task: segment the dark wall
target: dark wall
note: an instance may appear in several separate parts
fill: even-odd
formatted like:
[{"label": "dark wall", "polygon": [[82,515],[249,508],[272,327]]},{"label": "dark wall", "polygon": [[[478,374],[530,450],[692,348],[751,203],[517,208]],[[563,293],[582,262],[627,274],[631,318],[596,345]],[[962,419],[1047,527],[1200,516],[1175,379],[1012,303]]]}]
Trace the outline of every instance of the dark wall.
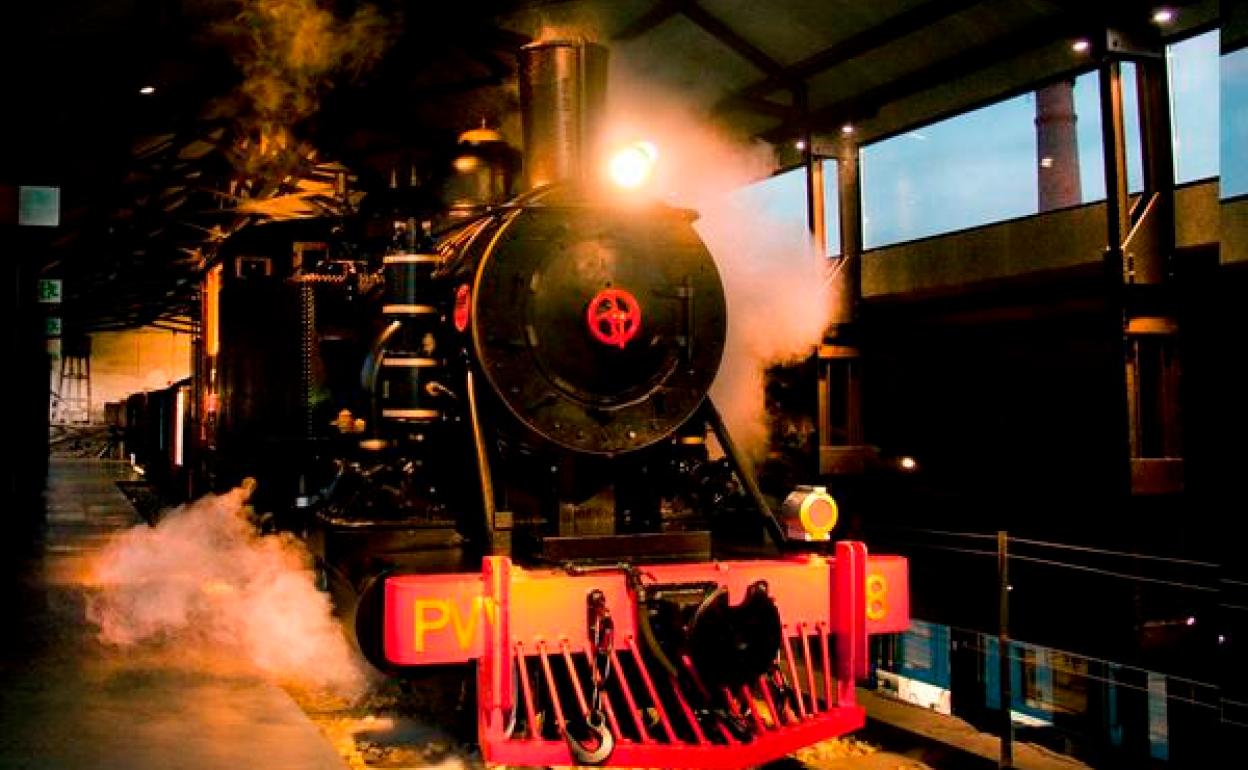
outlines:
[{"label": "dark wall", "polygon": [[38,533],[42,520],[40,499],[47,473],[49,367],[43,336],[43,310],[35,301],[35,253],[39,245],[30,235],[0,216],[0,268],[4,274],[4,300],[0,305],[3,309],[4,341],[3,360],[9,362],[6,401],[9,406],[6,438],[11,450],[10,459],[1,464],[4,468],[4,542],[17,548],[26,547]]},{"label": "dark wall", "polygon": [[[868,440],[888,456],[913,455],[920,471],[883,480],[869,501],[881,544],[894,543],[911,555],[915,617],[993,632],[997,621],[996,541],[992,538],[939,535],[932,531],[989,534],[1005,529],[1013,536],[1054,543],[1216,561],[1227,531],[1213,495],[1227,472],[1218,465],[1227,422],[1243,400],[1228,392],[1225,349],[1229,327],[1217,316],[1233,307],[1215,263],[1204,254],[1202,265],[1183,278],[1179,315],[1188,336],[1184,372],[1188,486],[1183,494],[1133,498],[1128,492],[1123,364],[1112,317],[1096,271],[1073,270],[1058,278],[987,285],[954,295],[919,297],[902,302],[868,301],[864,310],[864,418]],[[1212,594],[1172,584],[1216,584],[1215,570],[1135,559],[1112,558],[1086,551],[1019,544],[1011,564],[1012,635],[1023,640],[1180,674],[1216,676],[1210,667],[1216,601]],[[1160,582],[1122,580],[1106,572],[1146,575]],[[1191,616],[1203,619],[1195,629],[1171,623]]]}]

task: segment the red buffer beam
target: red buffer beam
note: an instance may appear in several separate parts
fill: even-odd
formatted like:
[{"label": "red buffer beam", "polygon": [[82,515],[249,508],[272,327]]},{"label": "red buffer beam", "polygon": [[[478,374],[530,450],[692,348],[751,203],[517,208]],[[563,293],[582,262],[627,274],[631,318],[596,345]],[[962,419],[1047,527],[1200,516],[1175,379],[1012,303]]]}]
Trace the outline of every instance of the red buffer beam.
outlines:
[{"label": "red buffer beam", "polygon": [[[642,571],[621,569],[577,573],[517,568],[506,557],[487,557],[481,574],[391,575],[384,586],[383,649],[388,662],[401,667],[478,661],[481,749],[487,762],[507,764],[742,768],[776,759],[807,745],[861,728],[866,716],[855,700],[855,683],[868,674],[868,635],[905,631],[909,624],[908,565],[902,556],[869,555],[863,543],[838,541],[833,558],[811,555],[787,559],[648,565]],[[649,650],[638,617],[638,594],[656,586],[706,586],[726,590],[731,606],[744,602],[747,591],[762,580],[778,611],[782,630],[780,651],[769,673],[739,687],[707,687],[689,656],[681,656],[674,668],[659,664]],[[587,598],[593,595],[604,608],[607,633],[591,639],[587,626]]]}]

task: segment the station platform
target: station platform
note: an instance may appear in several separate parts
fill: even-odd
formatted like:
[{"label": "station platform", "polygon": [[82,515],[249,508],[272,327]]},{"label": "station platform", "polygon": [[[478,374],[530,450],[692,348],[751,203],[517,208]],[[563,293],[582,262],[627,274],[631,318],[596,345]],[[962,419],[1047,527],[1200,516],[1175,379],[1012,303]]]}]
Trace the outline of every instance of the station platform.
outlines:
[{"label": "station platform", "polygon": [[[856,696],[867,712],[869,730],[874,726],[876,735],[888,741],[881,728],[886,728],[910,739],[918,739],[944,747],[947,751],[933,752],[940,757],[931,763],[937,767],[989,768],[998,766],[1001,744],[999,737],[980,731],[961,719],[883,696],[860,687]],[[1034,744],[1016,740],[1013,745],[1012,767],[1018,770],[1091,770],[1090,766],[1076,759]]]},{"label": "station platform", "polygon": [[[0,770],[22,768],[162,770],[206,770],[263,767],[267,770],[339,770],[347,766],[324,736],[283,690],[240,666],[207,665],[180,650],[175,642],[119,648],[100,643],[84,612],[88,560],[112,534],[139,522],[139,518],[115,482],[133,478],[127,464],[93,459],[52,458],[45,498],[45,522],[35,543],[6,543],[0,604],[7,632],[0,634]],[[32,512],[9,510],[10,522]]]},{"label": "station platform", "polygon": [[[85,612],[90,560],[113,535],[142,521],[116,484],[137,478],[125,462],[78,458],[52,458],[36,541],[17,543],[10,536],[0,557],[0,607],[8,633],[0,634],[0,770],[23,768],[160,770],[263,767],[267,770],[341,770],[354,766],[326,736],[325,723],[334,724],[333,714],[309,716],[283,689],[245,667],[202,658],[173,641],[121,648],[101,643]],[[861,738],[880,747],[860,754],[838,750],[826,757],[808,751],[793,765],[812,770],[995,768],[1000,742],[957,719],[859,690],[859,699],[868,712],[868,727]],[[1022,770],[1088,770],[1083,763],[1020,741],[1015,746],[1014,766]],[[361,735],[380,745],[396,742],[357,732],[361,725],[343,717],[343,743],[357,745]],[[399,741],[406,750],[429,743],[426,726],[414,738]],[[423,756],[421,751],[396,751],[393,756]],[[410,766],[430,767],[424,760]]]}]

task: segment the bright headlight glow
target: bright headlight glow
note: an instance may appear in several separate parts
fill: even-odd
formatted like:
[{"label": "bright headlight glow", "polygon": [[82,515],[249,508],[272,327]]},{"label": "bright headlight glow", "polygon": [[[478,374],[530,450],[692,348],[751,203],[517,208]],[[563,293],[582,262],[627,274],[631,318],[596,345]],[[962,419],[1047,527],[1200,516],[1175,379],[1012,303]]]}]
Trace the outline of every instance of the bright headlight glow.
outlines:
[{"label": "bright headlight glow", "polygon": [[657,149],[653,143],[646,141],[638,141],[621,148],[613,154],[609,162],[608,170],[610,178],[615,184],[628,189],[636,189],[645,184],[651,177],[658,155]]}]

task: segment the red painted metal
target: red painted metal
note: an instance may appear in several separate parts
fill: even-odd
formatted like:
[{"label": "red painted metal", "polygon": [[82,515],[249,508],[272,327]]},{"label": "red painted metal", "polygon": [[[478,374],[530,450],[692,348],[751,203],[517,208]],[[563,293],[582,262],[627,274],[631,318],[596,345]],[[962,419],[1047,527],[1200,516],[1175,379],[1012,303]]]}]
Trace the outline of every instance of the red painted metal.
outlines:
[{"label": "red painted metal", "polygon": [[641,321],[641,308],[635,296],[627,290],[616,288],[608,288],[601,291],[590,301],[587,311],[587,321],[591,334],[601,343],[623,349],[639,332]]},{"label": "red painted metal", "polygon": [[[538,641],[538,651],[545,678],[548,693],[554,693],[558,692],[544,642]],[[561,734],[565,733],[567,724],[560,697],[551,698],[555,712],[557,726]]]},{"label": "red painted metal", "polygon": [[698,745],[710,745],[698,722],[690,705],[675,677],[670,677],[669,682],[669,691],[674,695],[681,712],[690,728]]},{"label": "red painted metal", "polygon": [[677,735],[647,668],[644,664],[643,659],[634,638],[630,636],[627,641],[649,695],[651,702],[659,715],[669,741],[677,741]]},{"label": "red painted metal", "polygon": [[458,287],[455,295],[452,318],[455,329],[459,332],[464,332],[468,327],[470,319],[471,307],[471,287],[467,284],[463,284]]},{"label": "red painted metal", "polygon": [[833,703],[833,667],[830,649],[830,640],[828,630],[828,624],[821,622],[816,625],[820,631],[824,681],[824,694],[825,704],[830,708]]},{"label": "red painted metal", "polygon": [[616,677],[630,714],[633,719],[633,724],[641,741],[645,743],[652,743],[653,739],[640,716],[641,712],[634,697],[631,687],[628,682],[628,678],[624,674],[615,649],[609,652],[613,672],[617,672]]},{"label": "red painted metal", "polygon": [[807,715],[803,697],[798,684],[799,681],[796,668],[791,651],[791,645],[786,624],[782,638],[782,656],[788,669],[789,677],[788,684],[794,691],[798,715],[801,719],[805,719]]},{"label": "red painted metal", "polygon": [[836,676],[838,688],[837,705],[849,705],[855,703],[855,684],[857,679],[865,675],[866,619],[865,587],[866,549],[861,543],[840,541],[836,545],[836,557],[837,567],[832,574],[835,584],[836,610],[834,616],[836,639]]},{"label": "red painted metal", "polygon": [[768,728],[761,715],[758,708],[755,707],[753,696],[748,685],[742,685],[740,695],[743,701],[749,708],[750,715],[755,725],[756,732],[761,735],[766,732]]},{"label": "red painted metal", "polygon": [[806,670],[807,683],[808,687],[807,691],[811,700],[811,714],[819,713],[817,691],[815,684],[813,660],[811,656],[808,636],[805,623],[799,622],[797,626],[801,642],[804,662]]},{"label": "red painted metal", "polygon": [[[907,564],[900,556],[869,556],[861,543],[837,543],[834,556],[734,562],[646,565],[645,581],[657,583],[713,582],[728,590],[730,602],[740,602],[750,584],[765,579],[782,618],[783,642],[777,668],[751,685],[714,694],[717,701],[738,719],[731,731],[723,721],[696,713],[712,697],[691,661],[680,659],[681,677],[672,677],[640,650],[636,621],[638,606],[626,571],[570,574],[556,570],[524,570],[502,557],[487,557],[480,575],[394,575],[386,581],[383,636],[385,656],[398,666],[479,660],[480,735],[483,755],[488,763],[527,765],[571,765],[573,760],[564,736],[569,720],[587,715],[592,682],[601,680],[600,703],[616,746],[607,763],[614,766],[738,768],[767,763],[806,745],[860,728],[865,718],[855,699],[854,683],[868,671],[868,635],[903,630],[908,623]],[[586,598],[595,590],[603,592],[615,629],[606,654],[612,675],[602,681],[586,628]],[[792,708],[773,698],[771,676],[791,690],[796,702]],[[546,719],[555,719],[559,738],[547,741],[538,725],[547,707]],[[512,734],[505,730],[516,709],[522,709],[529,726]],[[561,656],[568,675],[555,675],[550,656]],[[675,726],[667,707],[674,708],[688,725]],[[529,675],[534,660],[542,675]],[[647,726],[646,712],[657,718]]]},{"label": "red painted metal", "polygon": [[527,662],[524,656],[522,642],[517,642],[515,648],[515,664],[519,673],[526,712],[527,721],[530,737],[535,738],[539,737],[537,717],[534,705],[534,698],[529,676]]},{"label": "red painted metal", "polygon": [[766,675],[759,677],[759,689],[762,691],[764,700],[772,717],[773,725],[773,729],[778,729],[784,724],[785,720],[784,714],[777,709],[776,705],[771,692],[771,687]]}]

